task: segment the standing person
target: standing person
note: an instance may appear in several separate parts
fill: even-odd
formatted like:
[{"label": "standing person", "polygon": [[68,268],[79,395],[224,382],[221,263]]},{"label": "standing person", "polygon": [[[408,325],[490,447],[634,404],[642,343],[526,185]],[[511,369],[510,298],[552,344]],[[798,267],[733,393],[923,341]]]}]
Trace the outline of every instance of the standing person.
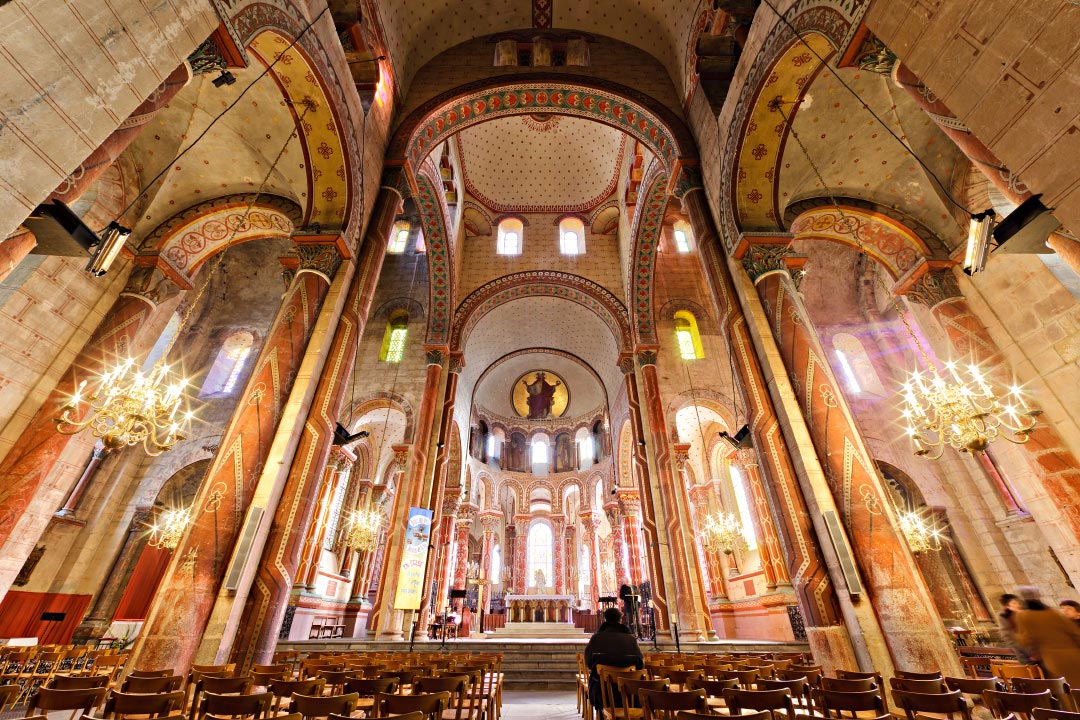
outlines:
[{"label": "standing person", "polygon": [[1049,673],[1048,677],[1064,677],[1071,686],[1080,685],[1080,628],[1057,610],[1046,605],[1041,601],[1036,587],[1021,588],[1025,609],[1016,614],[1016,641],[1029,652],[1032,659],[1038,662]]},{"label": "standing person", "polygon": [[596,665],[607,665],[619,667],[633,666],[640,669],[644,666],[643,655],[634,636],[622,621],[622,613],[616,608],[608,608],[603,613],[604,621],[589,641],[584,652],[585,662],[590,672],[589,681],[589,693],[590,701],[595,708],[602,709],[603,703],[598,674],[596,670]]},{"label": "standing person", "polygon": [[1063,600],[1059,602],[1059,609],[1064,616],[1075,623],[1080,627],[1080,602],[1073,600]]},{"label": "standing person", "polygon": [[624,577],[621,582],[619,593],[620,598],[623,602],[623,616],[626,621],[626,624],[634,635],[640,635],[637,631],[638,616],[637,612],[639,596],[637,587],[631,584],[629,578]]},{"label": "standing person", "polygon": [[1002,639],[1002,645],[1011,648],[1016,654],[1019,661],[1023,664],[1034,664],[1026,650],[1016,642],[1016,615],[1023,610],[1023,603],[1020,597],[1014,594],[1006,593],[999,598],[1002,608],[997,617],[998,624]]}]

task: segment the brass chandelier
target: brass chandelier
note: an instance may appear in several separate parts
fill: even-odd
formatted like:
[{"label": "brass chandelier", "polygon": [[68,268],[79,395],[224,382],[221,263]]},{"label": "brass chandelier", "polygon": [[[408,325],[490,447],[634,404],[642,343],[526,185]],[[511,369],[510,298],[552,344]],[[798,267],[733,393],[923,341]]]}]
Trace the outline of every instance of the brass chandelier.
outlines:
[{"label": "brass chandelier", "polygon": [[382,518],[380,513],[374,509],[352,511],[349,515],[347,521],[347,527],[344,542],[348,547],[357,552],[373,551],[378,545],[381,532]]},{"label": "brass chandelier", "polygon": [[[172,379],[168,365],[160,360],[147,374],[138,368],[132,358],[128,358],[105,373],[87,398],[81,396],[88,383],[84,380],[71,398],[61,409],[55,421],[59,433],[73,435],[88,427],[107,449],[112,450],[142,444],[149,455],[155,456],[170,449],[183,438],[192,418],[192,412],[182,411],[185,390],[189,382],[187,378]],[[83,413],[84,402],[88,407]]]},{"label": "brass chandelier", "polygon": [[742,525],[733,513],[719,512],[705,518],[701,528],[701,539],[703,547],[710,552],[731,555],[736,551],[746,552],[749,547],[745,537]]},{"label": "brass chandelier", "polygon": [[190,514],[186,509],[181,508],[163,511],[151,527],[147,544],[151,547],[172,551],[178,546],[191,519]]},{"label": "brass chandelier", "polygon": [[920,554],[928,552],[936,552],[942,550],[942,532],[930,521],[919,512],[912,510],[898,512],[898,519],[899,525],[909,547],[914,554]]}]

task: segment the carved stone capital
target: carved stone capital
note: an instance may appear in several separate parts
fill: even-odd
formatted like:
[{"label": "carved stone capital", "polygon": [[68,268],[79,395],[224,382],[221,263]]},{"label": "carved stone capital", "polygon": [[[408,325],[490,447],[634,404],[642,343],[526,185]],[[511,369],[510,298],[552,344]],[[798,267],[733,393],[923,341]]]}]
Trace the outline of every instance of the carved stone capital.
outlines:
[{"label": "carved stone capital", "polygon": [[299,261],[297,275],[304,272],[315,272],[331,282],[343,259],[338,249],[334,245],[321,243],[315,244],[305,244],[296,244],[295,251]]},{"label": "carved stone capital", "polygon": [[433,347],[425,348],[425,356],[427,365],[437,365],[441,366],[446,358],[447,354],[443,348]]},{"label": "carved stone capital", "polygon": [[408,461],[408,456],[411,448],[411,444],[404,444],[400,445],[393,445],[392,448],[396,462],[400,470],[404,470]]},{"label": "carved stone capital", "polygon": [[676,465],[679,470],[682,470],[689,459],[689,453],[692,445],[688,443],[674,443],[673,447]]},{"label": "carved stone capital", "polygon": [[637,353],[637,359],[638,365],[641,369],[647,366],[656,366],[658,354],[655,350],[639,350]]},{"label": "carved stone capital", "polygon": [[193,76],[216,73],[228,69],[228,63],[224,53],[217,40],[217,33],[214,33],[188,56],[188,60]]},{"label": "carved stone capital", "polygon": [[384,167],[380,183],[380,187],[391,191],[395,193],[403,200],[411,197],[411,191],[406,174],[403,167]]},{"label": "carved stone capital", "polygon": [[736,464],[743,468],[748,469],[753,468],[758,466],[758,462],[757,453],[753,447],[737,449],[734,455]]},{"label": "carved stone capital", "polygon": [[465,362],[463,354],[459,353],[451,353],[449,356],[447,372],[459,375],[465,366]]},{"label": "carved stone capital", "polygon": [[635,370],[634,356],[630,354],[624,354],[620,356],[618,363],[620,369],[624,375],[631,375]]},{"label": "carved stone capital", "polygon": [[137,265],[132,269],[121,295],[139,297],[156,307],[156,306],[174,296],[179,292],[180,288],[165,275],[154,263],[153,265]]},{"label": "carved stone capital", "polygon": [[792,260],[805,260],[804,256],[797,255],[788,245],[774,244],[751,244],[741,261],[752,281],[756,283],[758,279],[769,272],[780,271],[789,272],[797,288],[804,274],[801,268],[792,270]]},{"label": "carved stone capital", "polygon": [[956,278],[951,269],[943,268],[926,272],[908,289],[906,296],[910,301],[921,304],[931,309],[943,302],[954,299],[961,299],[963,296]]},{"label": "carved stone capital", "polygon": [[496,512],[486,511],[480,514],[479,518],[482,530],[486,533],[493,533],[499,531],[503,526],[503,515]]},{"label": "carved stone capital", "polygon": [[694,190],[704,188],[704,183],[700,169],[697,165],[692,166],[680,165],[671,187],[672,194],[681,201],[688,193]]}]

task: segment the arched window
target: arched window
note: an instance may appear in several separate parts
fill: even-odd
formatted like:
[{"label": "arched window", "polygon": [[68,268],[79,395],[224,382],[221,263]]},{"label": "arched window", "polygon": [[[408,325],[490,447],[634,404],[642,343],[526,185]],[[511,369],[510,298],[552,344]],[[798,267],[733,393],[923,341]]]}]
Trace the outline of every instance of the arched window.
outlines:
[{"label": "arched window", "polygon": [[502,570],[501,546],[497,544],[493,546],[490,568],[490,574],[489,578],[493,584],[501,582]]},{"label": "arched window", "polygon": [[388,253],[395,254],[399,254],[405,251],[410,229],[410,223],[406,221],[399,221],[394,224],[387,250]]},{"label": "arched window", "polygon": [[399,363],[402,358],[407,336],[409,315],[403,311],[397,311],[391,315],[386,327],[380,353],[380,360],[392,363]]},{"label": "arched window", "polygon": [[749,550],[755,550],[757,545],[747,487],[740,470],[733,464],[730,468],[730,473],[743,535],[747,543]]},{"label": "arched window", "polygon": [[692,233],[689,224],[682,221],[677,221],[673,227],[673,234],[677,253],[689,253],[692,249]]},{"label": "arched window", "polygon": [[885,396],[886,392],[861,341],[853,335],[846,333],[838,333],[832,338],[836,360],[847,389],[854,393],[867,393],[879,396]]},{"label": "arched window", "polygon": [[675,313],[674,317],[676,338],[680,355],[684,360],[704,359],[704,352],[696,320],[693,314],[684,310]]},{"label": "arched window", "polygon": [[160,360],[164,357],[165,350],[176,335],[180,326],[180,314],[174,313],[171,317],[144,361],[142,367],[144,373],[148,371]]},{"label": "arched window", "polygon": [[584,254],[585,250],[585,244],[584,227],[583,223],[580,219],[572,217],[566,217],[560,223],[560,250],[563,255],[575,255]]},{"label": "arched window", "polygon": [[598,479],[595,484],[594,489],[594,507],[592,508],[594,512],[600,511],[604,504],[603,480]]},{"label": "arched window", "polygon": [[251,332],[245,331],[237,331],[228,336],[223,343],[204,381],[199,394],[199,398],[223,397],[229,395],[235,387],[250,355],[252,349],[254,338]]},{"label": "arched window", "polygon": [[551,527],[543,522],[535,522],[529,530],[527,538],[528,572],[528,587],[538,587],[537,570],[543,574],[545,586],[554,585],[552,567],[553,535]]},{"label": "arched window", "polygon": [[500,255],[519,255],[522,251],[523,224],[519,219],[513,218],[505,218],[498,224],[497,245],[497,253]]},{"label": "arched window", "polygon": [[538,436],[533,439],[531,445],[531,464],[533,468],[533,472],[538,472],[546,470],[549,460],[549,445],[546,439]]}]

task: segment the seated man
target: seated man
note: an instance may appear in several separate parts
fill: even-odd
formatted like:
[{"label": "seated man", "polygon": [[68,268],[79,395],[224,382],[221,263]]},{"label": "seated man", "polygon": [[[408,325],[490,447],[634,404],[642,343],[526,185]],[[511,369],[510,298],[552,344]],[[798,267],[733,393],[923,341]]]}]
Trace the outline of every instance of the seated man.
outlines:
[{"label": "seated man", "polygon": [[589,684],[589,697],[594,707],[602,709],[603,703],[598,674],[596,670],[596,665],[604,665],[620,667],[634,666],[639,669],[644,666],[642,653],[635,637],[622,622],[622,613],[616,608],[609,608],[603,612],[604,621],[588,643],[584,653],[586,664],[590,671]]}]

